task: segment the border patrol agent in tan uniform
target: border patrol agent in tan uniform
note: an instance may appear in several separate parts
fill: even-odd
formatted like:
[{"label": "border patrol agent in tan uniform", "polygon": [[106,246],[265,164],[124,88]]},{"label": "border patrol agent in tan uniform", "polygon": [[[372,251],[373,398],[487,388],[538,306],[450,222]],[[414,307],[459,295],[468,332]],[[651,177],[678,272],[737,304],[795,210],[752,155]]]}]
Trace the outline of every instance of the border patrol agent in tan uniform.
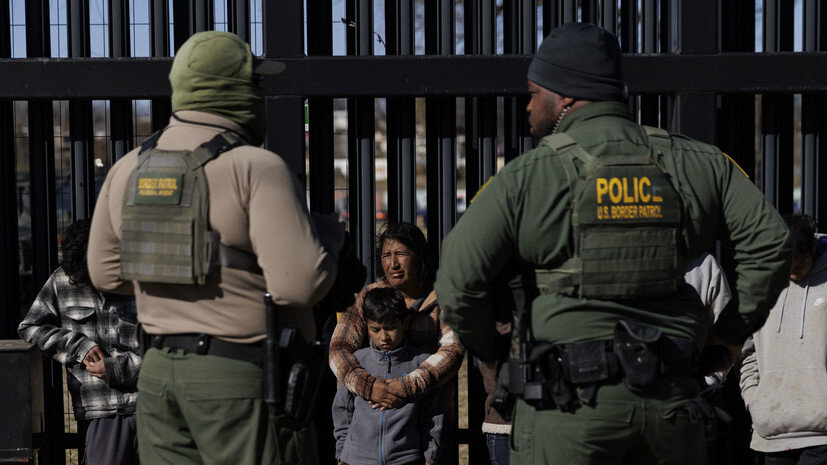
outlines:
[{"label": "border patrol agent in tan uniform", "polygon": [[306,209],[303,189],[281,157],[258,147],[265,135],[264,99],[253,75],[253,58],[249,46],[233,34],[213,31],[194,34],[177,52],[170,73],[175,110],[169,125],[114,165],[106,178],[94,213],[88,257],[91,278],[96,287],[106,292],[136,293],[139,321],[146,334],[147,350],[138,382],[138,436],[142,464],[292,464],[317,462],[313,427],[297,423],[262,400],[262,341],[265,337],[264,293],[269,292],[280,308],[275,316],[280,326],[294,325],[310,342],[316,338],[311,306],[324,296],[335,280],[337,256],[345,234],[342,226],[330,218],[312,218]]},{"label": "border patrol agent in tan uniform", "polygon": [[[703,415],[709,413],[708,404],[698,397],[697,354],[707,345],[735,355],[746,337],[762,325],[785,282],[789,266],[788,232],[782,220],[744,173],[716,147],[633,123],[626,105],[617,37],[591,24],[571,23],[557,28],[544,40],[529,68],[529,120],[533,135],[542,138],[536,148],[513,160],[486,185],[444,242],[442,264],[434,286],[444,309],[443,317],[470,351],[484,360],[497,359],[495,312],[489,283],[507,265],[517,262],[535,269],[541,294],[530,303],[530,318],[519,320],[527,340],[526,364],[510,361],[500,384],[519,396],[513,416],[512,461],[517,464],[695,464],[705,463]],[[709,335],[709,314],[683,279],[686,262],[710,249],[717,239],[735,251],[738,311],[720,319]]]}]

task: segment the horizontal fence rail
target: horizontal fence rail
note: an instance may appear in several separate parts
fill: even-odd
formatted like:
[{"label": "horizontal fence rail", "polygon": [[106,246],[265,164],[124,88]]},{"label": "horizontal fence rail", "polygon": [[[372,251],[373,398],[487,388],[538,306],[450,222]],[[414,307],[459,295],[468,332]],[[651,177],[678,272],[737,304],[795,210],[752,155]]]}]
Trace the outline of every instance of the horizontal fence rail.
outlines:
[{"label": "horizontal fence rail", "polygon": [[[525,74],[532,57],[523,55],[457,56],[419,55],[415,56],[313,56],[274,59],[287,65],[281,74],[263,77],[263,86],[267,95],[317,97],[367,97],[509,95],[527,95]],[[827,92],[827,52],[769,52],[765,53],[725,53],[704,55],[654,54],[624,55],[624,70],[629,92],[636,95],[687,92],[735,93],[739,94]],[[172,58],[58,58],[0,59],[4,79],[0,81],[0,99],[135,98],[157,98],[171,95],[168,78]]]}]

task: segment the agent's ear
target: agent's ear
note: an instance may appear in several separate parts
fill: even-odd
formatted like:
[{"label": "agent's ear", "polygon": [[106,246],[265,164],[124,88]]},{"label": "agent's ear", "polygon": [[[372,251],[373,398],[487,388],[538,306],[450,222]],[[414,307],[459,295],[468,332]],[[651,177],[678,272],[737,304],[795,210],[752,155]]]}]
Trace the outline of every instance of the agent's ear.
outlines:
[{"label": "agent's ear", "polygon": [[413,315],[407,315],[403,320],[403,330],[406,331],[407,331],[413,318]]}]

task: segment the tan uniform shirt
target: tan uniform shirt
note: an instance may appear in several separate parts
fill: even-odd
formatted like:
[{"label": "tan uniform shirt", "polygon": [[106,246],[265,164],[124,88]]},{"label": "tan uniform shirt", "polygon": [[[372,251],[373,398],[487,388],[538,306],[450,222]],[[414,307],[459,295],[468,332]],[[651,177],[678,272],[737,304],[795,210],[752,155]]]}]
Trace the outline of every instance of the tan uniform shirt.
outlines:
[{"label": "tan uniform shirt", "polygon": [[[297,325],[308,340],[316,339],[311,307],[325,295],[335,279],[338,247],[333,240],[319,236],[306,208],[304,192],[290,169],[280,157],[271,152],[252,146],[241,146],[224,153],[204,166],[210,197],[209,223],[212,229],[218,231],[224,244],[255,253],[265,276],[222,266],[218,279],[209,279],[204,286],[143,283],[134,283],[139,322],[149,334],[204,333],[234,342],[247,343],[262,339],[265,334],[263,294],[269,291],[277,304],[284,306],[277,316],[281,323]],[[122,280],[119,252],[123,198],[129,177],[136,165],[139,149],[135,149],[114,165],[108,174],[100,192],[91,227],[88,262],[92,282],[102,292],[132,293],[132,283]],[[182,122],[172,118],[158,141],[158,148],[170,150],[192,150],[226,129],[240,131],[239,126],[225,118],[201,112],[183,111],[176,113],[181,119],[198,123]]]}]

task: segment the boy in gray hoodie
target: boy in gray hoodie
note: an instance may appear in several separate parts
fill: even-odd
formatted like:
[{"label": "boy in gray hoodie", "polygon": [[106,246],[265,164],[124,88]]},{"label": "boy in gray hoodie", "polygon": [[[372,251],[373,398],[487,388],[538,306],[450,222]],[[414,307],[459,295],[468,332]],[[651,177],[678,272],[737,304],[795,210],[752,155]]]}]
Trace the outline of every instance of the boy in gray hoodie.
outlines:
[{"label": "boy in gray hoodie", "polygon": [[803,465],[827,463],[827,348],[827,237],[815,233],[816,228],[813,219],[805,215],[795,215],[789,221],[793,255],[789,286],[781,293],[764,326],[744,345],[740,382],[742,395],[753,421],[752,449],[763,454],[766,465]]},{"label": "boy in gray hoodie", "polygon": [[[336,447],[336,458],[344,465],[393,465],[420,464],[437,465],[441,451],[440,441],[444,410],[443,389],[439,388],[398,408],[386,409],[373,408],[368,400],[356,396],[341,385],[335,397],[332,409]],[[371,346],[356,351],[354,355],[358,362],[368,373],[379,378],[401,378],[418,367],[430,355],[407,344],[404,338],[405,332],[413,317],[407,309],[403,296],[394,288],[376,288],[367,292],[364,299],[363,310]]]}]

